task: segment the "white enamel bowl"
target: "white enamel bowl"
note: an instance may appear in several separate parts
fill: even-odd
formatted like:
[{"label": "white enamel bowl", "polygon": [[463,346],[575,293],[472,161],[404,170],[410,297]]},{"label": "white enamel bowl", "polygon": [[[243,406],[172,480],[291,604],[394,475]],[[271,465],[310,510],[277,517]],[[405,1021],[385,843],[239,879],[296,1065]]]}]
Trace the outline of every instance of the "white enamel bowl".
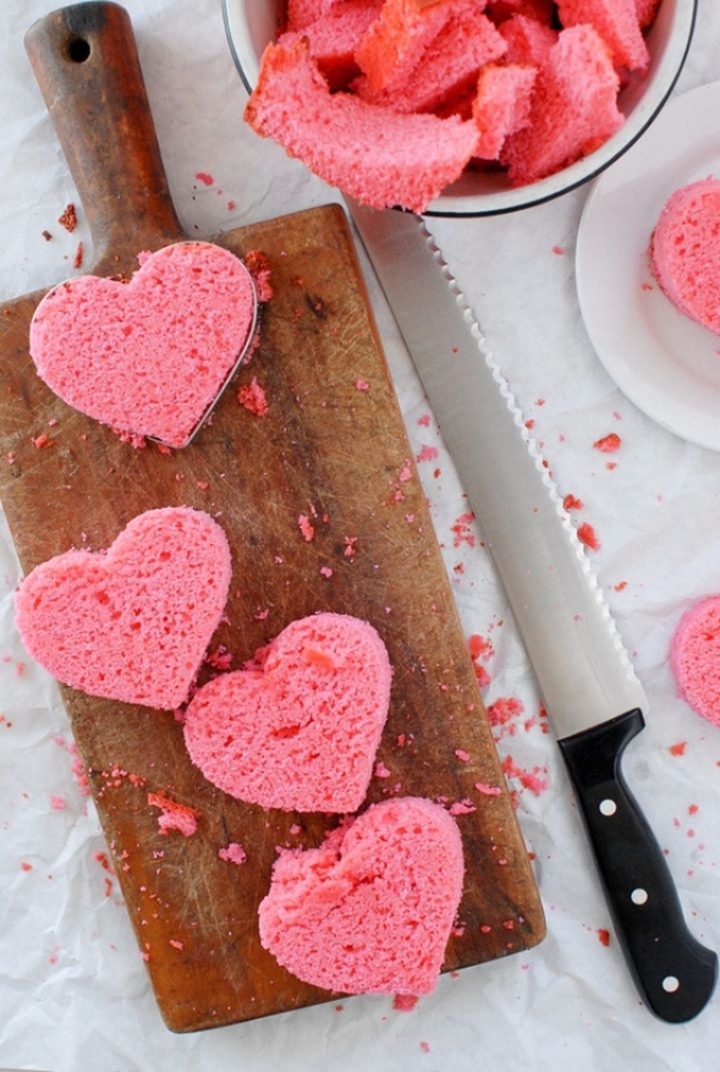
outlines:
[{"label": "white enamel bowl", "polygon": [[[698,0],[663,0],[657,19],[647,38],[651,61],[647,75],[641,80],[631,82],[620,93],[619,104],[627,121],[605,144],[582,160],[543,180],[521,187],[512,188],[503,175],[468,171],[429,206],[427,215],[456,216],[474,216],[491,215],[526,208],[566,193],[599,174],[636,142],[662,109],[679,76],[690,45]],[[223,0],[224,21],[232,55],[247,89],[251,91],[256,82],[262,53],[267,43],[273,39],[284,0]]]}]

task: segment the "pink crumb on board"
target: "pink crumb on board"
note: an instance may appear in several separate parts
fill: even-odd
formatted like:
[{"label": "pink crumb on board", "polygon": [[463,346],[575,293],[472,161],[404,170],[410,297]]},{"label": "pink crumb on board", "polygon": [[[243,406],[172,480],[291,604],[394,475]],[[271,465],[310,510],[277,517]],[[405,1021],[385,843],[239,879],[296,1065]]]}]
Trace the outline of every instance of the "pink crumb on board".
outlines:
[{"label": "pink crumb on board", "polygon": [[257,381],[257,377],[253,376],[250,384],[241,386],[237,392],[237,401],[249,412],[260,417],[264,417],[268,412],[269,407],[265,390]]},{"label": "pink crumb on board", "polygon": [[596,934],[597,932],[598,939],[601,944],[607,947],[610,945],[611,938],[610,933],[607,929],[603,928],[598,928]]},{"label": "pink crumb on board", "polygon": [[218,849],[218,856],[221,860],[232,863],[236,865],[241,865],[245,863],[247,859],[247,853],[241,844],[236,842],[231,842],[225,847]]},{"label": "pink crumb on board", "polygon": [[211,174],[204,172],[200,171],[196,173],[195,178],[202,183],[207,186],[212,186],[214,183],[214,178]]},{"label": "pink crumb on board", "polygon": [[501,787],[491,786],[487,783],[481,782],[475,782],[474,786],[477,791],[484,795],[493,796],[501,795]]},{"label": "pink crumb on board", "polygon": [[147,795],[148,805],[161,809],[161,813],[158,819],[158,827],[161,834],[166,835],[175,830],[186,837],[193,835],[197,829],[197,819],[200,813],[189,806],[174,801],[161,792],[151,793]]},{"label": "pink crumb on board", "polygon": [[584,504],[580,499],[571,494],[567,494],[563,500],[563,508],[568,511],[582,509]]},{"label": "pink crumb on board", "polygon": [[668,750],[672,756],[681,756],[685,754],[687,743],[686,741],[681,741],[669,746]]},{"label": "pink crumb on board", "polygon": [[298,526],[304,541],[309,542],[313,540],[315,533],[315,529],[307,515],[301,513],[298,518]]}]

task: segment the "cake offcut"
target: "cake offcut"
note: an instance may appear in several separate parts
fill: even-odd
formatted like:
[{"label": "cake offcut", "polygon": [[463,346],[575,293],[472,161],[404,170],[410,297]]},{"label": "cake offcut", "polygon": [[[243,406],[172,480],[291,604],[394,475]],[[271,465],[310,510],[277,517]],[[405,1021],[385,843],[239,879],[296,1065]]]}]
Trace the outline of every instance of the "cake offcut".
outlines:
[{"label": "cake offcut", "polygon": [[216,677],[198,690],[185,712],[184,731],[188,754],[207,779],[230,796],[268,808],[314,812],[353,812],[362,804],[371,777],[375,755],[388,712],[392,671],[384,643],[372,625],[353,616],[324,612],[291,622],[274,640],[256,653],[253,666]]},{"label": "cake offcut", "polygon": [[390,108],[371,106],[352,94],[332,93],[310,56],[307,42],[302,38],[288,48],[280,44],[268,46],[264,54],[258,84],[246,107],[245,118],[257,133],[280,142],[290,156],[303,160],[318,176],[366,204],[379,209],[395,205],[421,212],[444,188],[458,178],[474,154],[477,142],[475,125],[453,116],[444,120],[430,113],[400,114]]},{"label": "cake offcut", "polygon": [[105,552],[72,549],[37,566],[23,579],[15,595],[16,619],[22,641],[31,656],[61,682],[90,695],[172,711],[186,700],[211,638],[223,615],[231,577],[230,550],[223,530],[208,514],[186,507],[153,509],[134,518]]},{"label": "cake offcut", "polygon": [[455,820],[438,804],[419,797],[396,797],[371,806],[356,819],[332,832],[318,849],[282,851],[273,868],[270,890],[259,906],[259,927],[261,942],[287,970],[305,982],[334,992],[424,995],[435,988],[462,893],[464,866],[461,836]]}]

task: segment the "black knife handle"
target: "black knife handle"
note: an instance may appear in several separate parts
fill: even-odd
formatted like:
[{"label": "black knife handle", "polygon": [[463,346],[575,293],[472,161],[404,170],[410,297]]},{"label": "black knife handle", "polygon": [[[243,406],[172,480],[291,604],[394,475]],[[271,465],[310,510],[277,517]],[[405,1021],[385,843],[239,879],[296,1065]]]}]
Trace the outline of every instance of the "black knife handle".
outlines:
[{"label": "black knife handle", "polygon": [[643,998],[658,1017],[666,1021],[682,1023],[696,1016],[710,1000],[717,979],[718,961],[715,952],[704,947],[689,933],[669,867],[654,835],[625,782],[620,767],[622,754],[629,741],[645,726],[641,710],[632,710],[614,719],[558,741],[584,817],[613,918],[614,926]]}]

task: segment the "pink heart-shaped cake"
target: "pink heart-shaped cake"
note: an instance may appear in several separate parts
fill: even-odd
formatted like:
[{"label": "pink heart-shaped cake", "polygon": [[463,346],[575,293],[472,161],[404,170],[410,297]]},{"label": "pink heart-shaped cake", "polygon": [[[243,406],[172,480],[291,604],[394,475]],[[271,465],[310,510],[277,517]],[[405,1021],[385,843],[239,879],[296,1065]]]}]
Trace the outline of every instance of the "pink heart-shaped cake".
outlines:
[{"label": "pink heart-shaped cake", "polygon": [[351,823],[334,831],[318,849],[282,851],[274,866],[269,892],[259,906],[259,928],[262,945],[288,970],[307,983],[337,992],[415,995],[431,992],[435,987],[462,892],[464,868],[461,838],[455,820],[439,805],[420,797],[391,798],[371,807]]},{"label": "pink heart-shaped cake", "polygon": [[30,351],[40,376],[57,395],[75,409],[121,432],[154,438],[174,447],[182,447],[211,407],[250,340],[255,324],[256,296],[251,276],[242,261],[226,250],[206,242],[182,242],[139,257],[141,266],[127,283],[89,275],[64,282],[51,290],[39,303],[30,325]]},{"label": "pink heart-shaped cake", "polygon": [[224,613],[231,576],[230,550],[223,530],[207,514],[188,508],[165,508],[147,511],[133,519],[105,552],[72,549],[39,565],[21,582],[15,598],[18,630],[29,654],[61,682],[95,696],[169,710],[185,701],[211,638]]},{"label": "pink heart-shaped cake", "polygon": [[670,301],[686,316],[695,320],[716,334],[720,334],[720,180],[710,177],[676,189],[667,200],[659,217],[651,239],[650,256],[652,270],[661,288]]},{"label": "pink heart-shaped cake", "polygon": [[320,613],[292,622],[268,645],[256,653],[254,665],[213,679],[195,694],[185,713],[184,734],[190,757],[209,781],[233,797],[271,809],[331,812],[353,812],[364,799],[372,773],[374,759],[388,711],[392,671],[384,643],[371,624],[348,615]]}]

